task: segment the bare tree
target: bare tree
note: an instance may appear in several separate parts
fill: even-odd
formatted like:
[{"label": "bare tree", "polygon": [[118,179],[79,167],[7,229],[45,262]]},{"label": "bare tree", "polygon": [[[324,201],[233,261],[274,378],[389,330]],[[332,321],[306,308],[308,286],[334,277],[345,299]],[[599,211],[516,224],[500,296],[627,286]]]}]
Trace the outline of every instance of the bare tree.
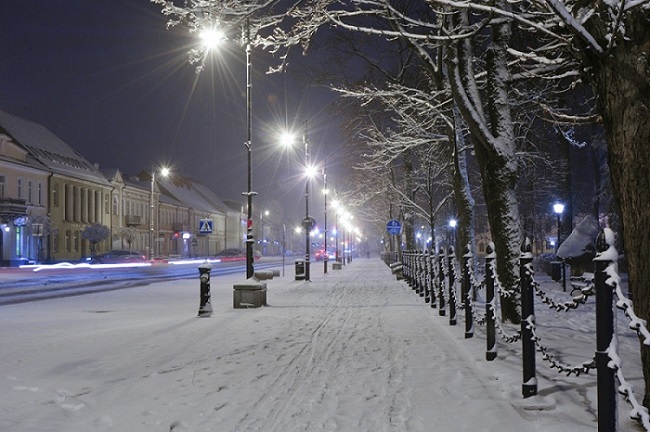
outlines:
[{"label": "bare tree", "polygon": [[127,242],[128,249],[131,249],[133,243],[136,239],[138,235],[138,231],[133,227],[120,227],[117,232],[117,235],[122,239]]},{"label": "bare tree", "polygon": [[110,228],[104,225],[98,223],[94,223],[85,227],[81,234],[81,238],[89,241],[90,245],[90,249],[91,257],[95,255],[97,244],[103,241],[110,236]]}]

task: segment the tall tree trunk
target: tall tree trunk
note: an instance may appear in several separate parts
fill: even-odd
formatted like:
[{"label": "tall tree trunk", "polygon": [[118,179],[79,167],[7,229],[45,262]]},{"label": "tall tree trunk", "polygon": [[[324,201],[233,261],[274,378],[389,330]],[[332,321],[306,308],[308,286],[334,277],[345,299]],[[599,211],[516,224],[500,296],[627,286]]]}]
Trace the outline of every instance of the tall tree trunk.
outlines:
[{"label": "tall tree trunk", "polygon": [[[415,197],[416,193],[415,182],[413,178],[414,174],[414,169],[412,159],[412,151],[409,149],[405,149],[403,153],[404,186],[404,192],[405,194],[411,202],[415,202]],[[406,243],[405,248],[408,250],[416,249],[415,234],[414,226],[415,220],[414,209],[411,208],[411,203],[404,213],[404,222],[403,229]]]},{"label": "tall tree trunk", "polygon": [[[638,316],[650,323],[650,121],[650,103],[648,97],[650,90],[650,10],[639,8],[634,13],[628,14],[625,23],[625,40],[620,38],[610,53],[601,56],[593,55],[586,57],[586,62],[593,68],[592,79],[608,139],[608,155],[613,186],[622,216],[625,250],[629,275],[629,285],[634,301],[634,309]],[[644,405],[650,408],[650,347],[642,344],[641,349],[642,366],[645,380],[645,392]],[[592,32],[599,36],[599,40],[606,40],[605,35],[610,29],[594,20]]]},{"label": "tall tree trunk", "polygon": [[465,247],[469,245],[470,251],[474,256],[476,247],[475,236],[475,222],[474,213],[475,201],[472,195],[467,169],[466,152],[466,145],[464,137],[462,133],[460,114],[454,108],[454,122],[455,126],[453,131],[454,155],[454,166],[453,181],[455,202],[458,210],[459,224],[460,228],[459,233],[459,239],[457,257],[460,257],[464,252]]},{"label": "tall tree trunk", "polygon": [[[520,254],[521,232],[519,211],[515,188],[517,177],[517,162],[515,156],[514,127],[510,111],[507,88],[509,77],[506,55],[506,51],[511,33],[510,24],[504,20],[492,26],[492,39],[487,63],[488,79],[486,104],[481,103],[478,86],[474,80],[473,63],[474,56],[470,41],[465,39],[450,45],[455,49],[455,53],[449,56],[450,80],[456,104],[471,132],[478,162],[481,170],[483,191],[487,207],[488,218],[497,256],[497,271],[500,283],[508,290],[514,290],[518,285],[517,262]],[[516,323],[520,322],[520,295],[501,296],[502,319]],[[451,18],[457,20],[453,24],[467,25],[469,21],[466,12],[460,11]]]}]

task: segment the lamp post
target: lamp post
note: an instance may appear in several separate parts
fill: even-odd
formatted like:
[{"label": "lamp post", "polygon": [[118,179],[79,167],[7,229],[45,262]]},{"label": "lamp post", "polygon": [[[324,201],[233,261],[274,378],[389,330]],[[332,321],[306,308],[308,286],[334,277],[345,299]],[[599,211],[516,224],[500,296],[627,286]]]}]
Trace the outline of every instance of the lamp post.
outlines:
[{"label": "lamp post", "polygon": [[[312,178],[315,174],[315,168],[312,166],[309,149],[309,143],[307,135],[307,126],[305,125],[303,132],[304,159],[306,179],[305,194],[305,217],[302,224],[305,232],[305,280],[310,281],[310,256],[311,252],[310,237],[310,231],[314,227],[310,225],[315,221],[309,216],[309,194]],[[294,138],[293,134],[286,132],[282,134],[281,141],[286,147],[294,143]]]},{"label": "lamp post", "polygon": [[[557,257],[557,252],[558,252],[561,240],[561,217],[564,209],[564,205],[558,202],[553,205],[553,209],[556,214],[557,218],[557,238],[555,251]],[[564,259],[561,259],[562,267],[562,281],[563,291],[566,291],[566,271]]]},{"label": "lamp post", "polygon": [[[149,259],[151,260],[155,258],[154,251],[154,243],[156,236],[154,236],[154,233],[156,225],[154,222],[154,189],[156,174],[156,168],[153,166],[151,174],[151,180],[150,203],[150,213],[149,236]],[[161,168],[160,172],[163,177],[167,177],[169,174],[169,168]]]},{"label": "lamp post", "polygon": [[[306,131],[303,134],[303,141],[305,153],[305,167],[307,175],[305,193],[305,221],[309,219],[309,189],[311,181],[311,169],[308,138],[307,140]],[[310,282],[310,228],[305,224],[305,280]]]},{"label": "lamp post", "polygon": [[451,229],[451,234],[450,245],[455,247],[456,245],[456,237],[455,232],[457,224],[457,220],[453,218],[449,220],[449,226]]},{"label": "lamp post", "polygon": [[[254,241],[252,221],[253,212],[252,197],[258,193],[252,191],[252,81],[252,49],[250,41],[250,22],[247,17],[244,32],[246,60],[246,117],[247,139],[244,143],[247,153],[247,191],[242,193],[247,199],[247,222],[246,245],[246,275],[247,279],[253,277],[254,271],[253,264],[254,260],[253,255],[253,247]],[[216,29],[206,29],[201,32],[201,37],[207,50],[213,49],[226,39],[224,33]]]},{"label": "lamp post", "polygon": [[324,249],[325,253],[324,260],[324,273],[327,273],[328,269],[328,260],[329,254],[327,248],[327,238],[328,234],[327,219],[327,196],[328,192],[327,185],[327,181],[326,162],[323,168],[324,190],[323,189],[324,195]]}]

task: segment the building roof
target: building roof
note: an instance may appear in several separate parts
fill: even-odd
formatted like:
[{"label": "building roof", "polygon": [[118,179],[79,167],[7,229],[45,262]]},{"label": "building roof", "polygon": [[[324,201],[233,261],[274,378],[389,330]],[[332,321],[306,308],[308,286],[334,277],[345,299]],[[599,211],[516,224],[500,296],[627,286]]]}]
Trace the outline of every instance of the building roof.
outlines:
[{"label": "building roof", "polygon": [[79,153],[43,126],[0,110],[0,131],[12,137],[13,141],[28,151],[30,155],[53,173],[102,184],[109,185],[108,181],[102,173]]}]

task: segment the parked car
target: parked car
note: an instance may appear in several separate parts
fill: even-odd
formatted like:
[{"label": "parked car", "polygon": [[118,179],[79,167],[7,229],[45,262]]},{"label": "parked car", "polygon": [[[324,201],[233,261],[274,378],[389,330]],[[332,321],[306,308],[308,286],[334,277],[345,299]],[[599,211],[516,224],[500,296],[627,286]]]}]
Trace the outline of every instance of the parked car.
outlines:
[{"label": "parked car", "polygon": [[215,255],[215,258],[219,259],[222,261],[231,261],[246,260],[245,252],[241,249],[237,248],[229,248],[221,251]]},{"label": "parked car", "polygon": [[132,263],[147,262],[147,258],[142,252],[133,250],[113,250],[94,256],[88,260],[92,263],[104,264],[125,263]]}]

